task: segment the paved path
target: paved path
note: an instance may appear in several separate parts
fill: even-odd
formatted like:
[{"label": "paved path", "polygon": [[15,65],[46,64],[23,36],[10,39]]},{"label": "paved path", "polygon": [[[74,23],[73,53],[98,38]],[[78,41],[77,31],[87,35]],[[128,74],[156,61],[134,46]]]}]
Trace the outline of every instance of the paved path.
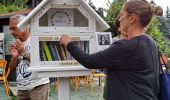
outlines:
[{"label": "paved path", "polygon": [[[84,93],[84,87],[82,83],[77,91],[73,91],[75,90],[72,88],[71,89],[71,100],[103,100],[103,98],[101,94],[103,94],[102,92],[100,95],[100,91],[99,89],[96,85],[92,88],[94,88],[94,96],[91,96],[90,93],[90,87],[88,86],[86,87],[87,91],[88,92]],[[52,83],[50,86],[50,96],[49,100],[57,100],[57,97],[56,92]],[[2,83],[0,83],[0,100],[7,100],[7,98],[5,92],[4,87]],[[12,83],[11,85],[10,83],[10,87],[13,92],[14,95],[16,95],[16,91],[17,91],[16,85]],[[15,100],[15,96],[11,96],[11,100]]]}]

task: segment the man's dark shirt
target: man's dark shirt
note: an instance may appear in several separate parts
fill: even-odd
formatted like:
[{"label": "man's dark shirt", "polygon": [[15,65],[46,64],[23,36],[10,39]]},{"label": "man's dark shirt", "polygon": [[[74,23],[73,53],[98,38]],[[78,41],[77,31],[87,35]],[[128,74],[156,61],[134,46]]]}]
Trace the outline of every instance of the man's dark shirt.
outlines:
[{"label": "man's dark shirt", "polygon": [[142,35],[133,38],[129,40],[121,40],[114,43],[107,49],[93,54],[87,54],[84,52],[79,48],[75,46],[73,42],[70,42],[67,46],[68,51],[69,51],[74,58],[84,66],[87,68],[92,69],[100,69],[107,68],[107,100],[158,100],[159,86],[159,62],[157,49],[155,44],[154,41],[147,36],[146,35]]}]

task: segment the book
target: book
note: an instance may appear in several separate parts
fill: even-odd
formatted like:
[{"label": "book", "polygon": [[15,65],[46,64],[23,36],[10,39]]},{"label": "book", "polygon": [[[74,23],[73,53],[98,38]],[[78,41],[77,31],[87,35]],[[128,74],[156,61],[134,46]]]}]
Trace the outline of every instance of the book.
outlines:
[{"label": "book", "polygon": [[54,42],[52,41],[48,41],[47,44],[49,48],[50,53],[52,57],[53,61],[55,61],[59,60],[58,56],[53,45]]},{"label": "book", "polygon": [[[40,44],[40,50],[39,48],[40,56],[40,60],[43,61],[58,61],[71,60],[75,60],[67,50],[67,48],[61,45],[59,41],[40,41],[39,46]],[[89,53],[89,41],[75,41],[75,44],[80,48],[87,53]]]},{"label": "book", "polygon": [[40,52],[39,56],[40,54],[39,58],[40,56],[40,61],[44,61],[42,51],[42,49],[39,41],[39,54]]},{"label": "book", "polygon": [[60,47],[63,58],[63,60],[67,60],[65,49],[60,43]]},{"label": "book", "polygon": [[56,47],[57,42],[53,42],[53,46],[56,53],[56,56],[60,62],[61,59],[58,51],[57,45]]},{"label": "book", "polygon": [[42,41],[43,46],[45,53],[47,57],[48,62],[49,61],[52,61],[52,58],[47,44],[46,41]]},{"label": "book", "polygon": [[65,59],[64,58],[62,54],[62,49],[61,51],[60,44],[58,43],[56,43],[56,45],[60,59],[61,61]]}]

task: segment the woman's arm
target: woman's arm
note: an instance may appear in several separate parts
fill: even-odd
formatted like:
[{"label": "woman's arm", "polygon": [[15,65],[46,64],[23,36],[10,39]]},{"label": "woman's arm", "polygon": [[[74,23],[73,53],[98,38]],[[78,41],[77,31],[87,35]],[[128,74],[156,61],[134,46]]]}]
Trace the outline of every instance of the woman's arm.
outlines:
[{"label": "woman's arm", "polygon": [[126,52],[126,50],[123,45],[124,44],[118,43],[117,45],[117,43],[110,46],[109,48],[99,52],[92,54],[88,54],[86,53],[82,50],[76,46],[75,46],[73,42],[71,42],[67,45],[67,49],[74,58],[80,63],[87,68],[92,69],[100,69],[104,68],[115,69],[126,69],[127,59],[126,59],[128,55],[129,54],[124,52]]}]

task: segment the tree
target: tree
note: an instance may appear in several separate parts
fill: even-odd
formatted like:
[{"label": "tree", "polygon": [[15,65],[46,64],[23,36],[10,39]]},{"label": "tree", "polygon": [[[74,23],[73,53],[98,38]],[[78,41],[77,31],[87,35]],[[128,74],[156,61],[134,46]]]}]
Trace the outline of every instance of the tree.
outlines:
[{"label": "tree", "polygon": [[105,9],[101,7],[98,8],[98,10],[94,4],[93,4],[91,0],[89,0],[89,3],[88,4],[101,16],[104,20],[105,16],[104,18],[104,13]]},{"label": "tree", "polygon": [[99,7],[97,11],[98,14],[103,18],[104,18],[104,13],[105,9],[101,7]]},{"label": "tree", "polygon": [[168,7],[167,6],[166,15],[162,17],[158,17],[159,23],[160,21],[159,28],[161,32],[162,32],[165,37],[165,42],[167,45],[167,54],[170,55],[170,19],[169,15],[170,17],[170,12]]},{"label": "tree", "polygon": [[152,0],[150,2],[150,4],[157,4]]},{"label": "tree", "polygon": [[170,11],[168,6],[167,5],[166,16],[168,18],[170,18]]},{"label": "tree", "polygon": [[32,2],[31,7],[34,8],[40,3],[41,3],[42,0],[32,0]]},{"label": "tree", "polygon": [[149,25],[146,33],[154,39],[158,48],[159,48],[160,52],[165,54],[166,56],[168,53],[168,49],[165,41],[165,37],[164,37],[162,32],[160,31],[159,27],[160,23],[158,19],[158,17],[154,17],[151,22],[150,25]]},{"label": "tree", "polygon": [[169,19],[165,17],[158,17],[159,22],[160,22],[159,26],[158,26],[160,30],[163,34],[163,35],[169,39],[170,39],[170,19]]},{"label": "tree", "polygon": [[96,6],[93,4],[91,0],[89,0],[89,5],[95,10],[96,10]]},{"label": "tree", "polygon": [[114,2],[110,3],[109,0],[107,4],[108,8],[106,11],[107,12],[105,20],[106,20],[106,21],[110,26],[111,27],[107,30],[105,30],[111,32],[113,37],[117,35],[115,34],[116,32],[115,25],[114,27],[114,22],[116,18],[120,12],[120,10],[121,10],[124,3],[124,0],[119,1],[121,0],[118,1],[120,2]]}]

